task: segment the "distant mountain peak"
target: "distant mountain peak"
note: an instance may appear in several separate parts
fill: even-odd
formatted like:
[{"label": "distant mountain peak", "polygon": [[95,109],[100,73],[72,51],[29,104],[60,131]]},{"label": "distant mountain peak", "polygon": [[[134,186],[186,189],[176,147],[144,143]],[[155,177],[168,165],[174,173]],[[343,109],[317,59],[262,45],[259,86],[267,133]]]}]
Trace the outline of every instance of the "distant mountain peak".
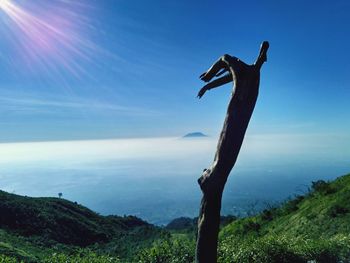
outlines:
[{"label": "distant mountain peak", "polygon": [[204,137],[209,137],[201,132],[192,132],[190,133],[189,133],[183,136],[183,138],[189,138]]}]

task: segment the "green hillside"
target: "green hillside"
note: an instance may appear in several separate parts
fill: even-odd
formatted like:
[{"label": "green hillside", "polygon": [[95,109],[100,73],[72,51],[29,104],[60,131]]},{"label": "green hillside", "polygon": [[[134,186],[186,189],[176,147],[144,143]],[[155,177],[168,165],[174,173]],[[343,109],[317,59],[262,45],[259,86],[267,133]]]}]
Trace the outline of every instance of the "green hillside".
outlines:
[{"label": "green hillside", "polygon": [[[135,217],[101,216],[84,207],[66,200],[55,198],[31,198],[0,192],[0,262],[17,262],[10,260],[21,259],[25,262],[92,262],[187,263],[194,261],[195,238],[195,219],[180,218],[170,223],[166,230],[155,227]],[[276,207],[271,207],[252,217],[238,219],[234,217],[223,218],[223,224],[220,232],[219,263],[282,262],[296,263],[319,262],[350,262],[350,174],[340,177],[332,182],[318,181],[311,184],[309,192],[303,196],[298,196]]]},{"label": "green hillside", "polygon": [[[337,262],[350,262],[350,174],[331,182],[318,181],[311,184],[309,193],[304,196],[297,196],[291,200],[284,203],[277,207],[271,207],[256,216],[238,219],[222,228],[220,232],[219,257],[218,263],[248,263],[252,262],[273,263],[290,262],[288,263],[309,262],[315,263],[320,262],[328,263]],[[142,262],[186,262],[186,255],[191,253],[194,248],[194,238],[187,237],[189,245],[185,248],[181,247],[182,243],[175,240],[159,243],[141,254]]]},{"label": "green hillside", "polygon": [[350,174],[339,178],[333,182],[329,183],[322,181],[313,182],[311,188],[311,192],[305,196],[297,196],[292,200],[279,207],[264,211],[259,216],[236,222],[225,228],[221,233],[221,236],[247,234],[243,230],[243,225],[247,222],[255,222],[257,230],[260,234],[274,233],[277,234],[287,234],[296,236],[305,235],[314,238],[324,237],[327,238],[342,233],[350,233]]},{"label": "green hillside", "polygon": [[55,252],[72,253],[82,248],[91,249],[97,252],[111,254],[115,256],[128,257],[131,249],[136,250],[150,245],[156,239],[166,237],[168,234],[161,229],[149,224],[141,219],[131,216],[124,217],[114,216],[102,216],[78,204],[63,199],[55,198],[35,198],[16,195],[0,191],[0,254],[8,255],[23,259],[36,261]]},{"label": "green hillside", "polygon": [[238,220],[222,229],[220,234],[221,244],[220,248],[221,256],[221,262],[231,262],[227,258],[235,259],[239,262],[252,262],[256,258],[261,257],[265,260],[255,262],[306,262],[311,259],[317,262],[350,262],[350,175],[345,175],[332,182],[317,181],[313,182],[309,193],[304,196],[297,196],[292,200],[279,207],[265,210],[257,216]]}]

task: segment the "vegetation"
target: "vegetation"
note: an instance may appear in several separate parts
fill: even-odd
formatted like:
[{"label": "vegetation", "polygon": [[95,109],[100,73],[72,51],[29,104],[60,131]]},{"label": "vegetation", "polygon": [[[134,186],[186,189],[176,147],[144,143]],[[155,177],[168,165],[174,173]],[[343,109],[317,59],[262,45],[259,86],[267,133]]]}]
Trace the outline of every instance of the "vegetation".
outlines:
[{"label": "vegetation", "polygon": [[[309,193],[304,196],[297,196],[293,199],[277,207],[272,207],[257,215],[236,220],[226,226],[220,231],[219,254],[218,263],[225,263],[237,262],[241,263],[260,262],[283,262],[287,263],[310,262],[328,263],[337,262],[350,262],[350,174],[339,178],[333,182],[318,181],[312,183]],[[168,260],[174,252],[178,259],[185,258],[189,250],[178,250],[173,244],[161,243],[154,246],[147,252],[143,252],[144,262],[173,262]],[[194,247],[194,237],[188,243],[188,247]],[[184,260],[176,262],[193,262]]]},{"label": "vegetation", "polygon": [[194,240],[189,238],[185,237],[174,236],[171,240],[162,240],[158,242],[152,247],[148,249],[145,249],[139,252],[134,259],[133,262],[144,263],[165,263],[169,262],[173,263],[194,262],[194,257],[195,245]]},{"label": "vegetation", "polygon": [[[101,216],[80,205],[58,198],[28,198],[0,192],[0,263],[25,262],[43,262],[47,263],[74,262],[92,262],[173,263],[188,263],[194,261],[195,239],[195,219],[181,218],[173,221],[163,230],[134,217]],[[219,263],[246,262],[321,262],[350,262],[350,174],[331,182],[319,181],[312,183],[309,193],[304,196],[297,196],[277,207],[271,207],[254,216],[238,219],[234,217],[223,218],[219,246]]]},{"label": "vegetation", "polygon": [[135,251],[152,245],[153,241],[171,236],[170,234],[158,227],[153,226],[138,218],[131,216],[102,216],[78,204],[59,198],[34,198],[15,195],[0,191],[0,254],[15,257],[26,262],[37,262],[54,254],[59,255],[63,253],[71,255],[80,253],[81,248],[87,248],[95,252],[100,255],[109,255],[127,258],[131,256]]},{"label": "vegetation", "polygon": [[[197,225],[198,217],[195,218],[181,217],[173,220],[165,226],[165,230],[166,229],[170,231],[180,233],[178,232],[185,233],[193,233],[197,232]],[[221,219],[220,223],[221,227],[225,226],[237,219],[237,217],[230,215],[226,216],[221,216]]]}]

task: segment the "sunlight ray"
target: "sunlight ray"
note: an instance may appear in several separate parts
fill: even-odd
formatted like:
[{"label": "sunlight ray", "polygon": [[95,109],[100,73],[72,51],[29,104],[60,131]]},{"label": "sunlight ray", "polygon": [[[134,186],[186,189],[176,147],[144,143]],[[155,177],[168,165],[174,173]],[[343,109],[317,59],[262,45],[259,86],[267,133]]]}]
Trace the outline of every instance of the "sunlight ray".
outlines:
[{"label": "sunlight ray", "polygon": [[[11,0],[0,0],[0,9],[7,17],[2,16],[0,22],[6,29],[4,36],[9,43],[8,46],[12,47],[21,57],[21,62],[25,64],[33,72],[39,68],[41,72],[43,71],[52,77],[57,77],[63,74],[68,73],[78,78],[86,74],[83,64],[94,63],[92,56],[97,53],[102,51],[95,43],[82,33],[85,29],[93,27],[87,18],[82,15],[79,9],[83,5],[78,5],[70,1],[50,1],[51,9],[43,10],[46,6],[39,6],[38,2],[32,3],[25,2],[28,5],[22,7],[19,2]],[[14,61],[12,57],[8,55],[8,62]],[[41,13],[45,11],[45,16]]]}]

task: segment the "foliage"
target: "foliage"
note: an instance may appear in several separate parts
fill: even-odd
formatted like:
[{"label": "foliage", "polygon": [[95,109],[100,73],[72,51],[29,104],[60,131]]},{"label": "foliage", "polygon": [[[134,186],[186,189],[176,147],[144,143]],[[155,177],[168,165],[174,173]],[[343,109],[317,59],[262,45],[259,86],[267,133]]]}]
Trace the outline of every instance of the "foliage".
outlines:
[{"label": "foliage", "polygon": [[54,253],[61,254],[68,254],[75,253],[79,248],[88,247],[101,254],[110,254],[116,256],[127,257],[134,255],[134,251],[150,246],[156,240],[170,235],[167,232],[144,221],[134,216],[102,216],[80,205],[61,198],[34,198],[15,195],[0,191],[0,239],[3,243],[0,247],[0,254],[16,257],[18,259],[23,259],[27,262],[38,262],[38,258],[42,259]]},{"label": "foliage", "polygon": [[194,241],[186,238],[174,238],[170,240],[166,240],[158,242],[152,247],[148,249],[143,250],[137,254],[133,262],[144,263],[189,263],[194,262],[194,255],[195,245]]},{"label": "foliage", "polygon": [[15,195],[0,191],[0,227],[5,227],[14,231],[24,236],[39,236],[43,238],[45,242],[50,240],[69,245],[86,246],[96,243],[105,243],[117,236],[124,235],[134,228],[142,226],[148,226],[149,224],[135,217],[101,216],[94,212],[80,205],[61,198],[34,198]]},{"label": "foliage", "polygon": [[95,253],[88,250],[87,251],[83,250],[82,250],[78,253],[73,255],[59,254],[55,253],[48,257],[42,260],[43,263],[120,263],[120,261],[117,257],[113,257],[106,255],[98,255]]},{"label": "foliage", "polygon": [[317,181],[313,181],[312,184],[311,188],[314,193],[330,194],[335,192],[335,190],[329,182],[325,182],[324,180],[319,180]]},{"label": "foliage", "polygon": [[23,260],[27,262],[35,262],[37,259],[33,256],[29,254],[25,251],[22,249],[17,248],[8,243],[2,242],[0,240],[0,255],[5,256],[7,256],[12,258],[16,258],[20,260]]},{"label": "foliage", "polygon": [[249,262],[264,263],[266,262],[275,263],[283,262],[288,263],[305,263],[311,261],[321,263],[349,262],[350,258],[350,235],[341,235],[328,239],[310,239],[298,237],[294,237],[283,235],[268,235],[261,238],[252,238],[244,239],[243,241],[233,237],[226,238],[220,243],[219,252],[219,258],[218,262],[223,263],[233,263],[237,262],[242,263],[251,263]]},{"label": "foliage", "polygon": [[169,230],[177,230],[175,231],[191,229],[192,231],[196,226],[197,218],[181,217],[179,218],[173,219],[172,221],[167,224],[165,228]]},{"label": "foliage", "polygon": [[[195,247],[195,219],[182,219],[173,221],[169,231],[155,227],[135,217],[101,216],[81,206],[63,199],[53,198],[30,198],[11,195],[0,191],[0,263],[24,262],[65,263],[123,262],[142,263],[189,263],[194,261]],[[331,182],[317,181],[312,184],[311,191],[304,196],[297,196],[293,199],[285,202],[278,207],[271,207],[254,216],[238,219],[233,217],[222,219],[222,226],[219,239],[219,256],[218,263],[272,262],[315,262],[319,263],[350,262],[350,174]],[[102,233],[101,239],[96,239],[94,243],[87,244],[77,238],[92,237],[97,233]],[[61,237],[52,238],[52,235],[65,235],[75,241],[63,242]],[[65,225],[57,227],[57,222]],[[47,225],[47,229],[37,229]],[[67,221],[59,222],[65,217]]]},{"label": "foliage", "polygon": [[[165,226],[165,229],[170,231],[173,233],[178,233],[195,234],[197,231],[197,225],[198,217],[193,218],[183,217],[179,217],[181,218],[176,218],[174,219]],[[221,228],[229,224],[237,219],[237,216],[227,215],[225,216],[221,216],[220,219],[220,226]]]},{"label": "foliage", "polygon": [[264,211],[259,215],[253,217],[240,219],[225,227],[220,233],[220,262],[305,262],[314,260],[316,262],[350,262],[350,212],[350,174],[339,178],[331,183],[321,181],[313,182],[311,192],[305,196],[298,196],[294,199],[284,203],[279,207]]},{"label": "foliage", "polygon": [[[17,259],[16,258],[3,255],[0,254],[0,263],[18,263]],[[24,261],[19,262],[21,263]]]}]

